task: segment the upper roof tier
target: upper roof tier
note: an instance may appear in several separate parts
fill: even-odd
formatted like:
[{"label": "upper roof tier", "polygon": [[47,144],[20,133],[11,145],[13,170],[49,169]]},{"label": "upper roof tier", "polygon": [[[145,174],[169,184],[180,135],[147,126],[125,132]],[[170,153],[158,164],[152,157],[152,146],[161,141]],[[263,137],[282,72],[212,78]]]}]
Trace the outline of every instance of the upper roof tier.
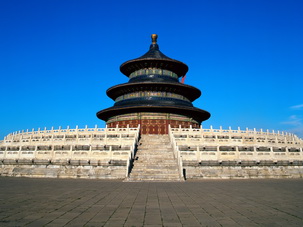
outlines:
[{"label": "upper roof tier", "polygon": [[133,72],[141,69],[148,68],[157,68],[169,70],[175,73],[180,77],[184,76],[187,72],[188,70],[188,66],[182,62],[170,58],[163,54],[159,49],[159,47],[157,43],[157,36],[158,35],[154,34],[150,37],[152,37],[152,43],[150,47],[149,51],[142,56],[138,58],[131,60],[128,61],[124,63],[120,66],[120,70],[124,75],[128,76]]}]

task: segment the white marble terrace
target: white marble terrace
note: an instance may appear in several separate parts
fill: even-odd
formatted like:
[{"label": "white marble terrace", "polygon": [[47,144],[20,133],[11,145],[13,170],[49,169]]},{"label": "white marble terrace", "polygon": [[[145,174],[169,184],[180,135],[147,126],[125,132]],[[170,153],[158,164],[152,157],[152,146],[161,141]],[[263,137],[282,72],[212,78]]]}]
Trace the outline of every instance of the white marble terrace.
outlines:
[{"label": "white marble terrace", "polygon": [[261,161],[266,161],[281,162],[285,161],[290,162],[303,161],[303,140],[292,134],[283,132],[250,130],[249,129],[243,130],[239,128],[236,130],[230,129],[212,129],[214,128],[207,129],[201,128],[197,129],[191,128],[179,128],[170,128],[170,136],[173,140],[173,144],[180,154],[183,162],[190,161],[212,161],[221,162],[232,161],[236,163],[239,163],[247,161],[253,161],[257,163]]},{"label": "white marble terrace", "polygon": [[85,128],[65,129],[59,128],[59,129],[41,130],[23,131],[12,133],[6,136],[3,141],[0,141],[0,161],[4,164],[53,164],[90,165],[99,165],[106,162],[123,160],[128,162],[133,158],[136,144],[139,137],[139,128],[97,128],[97,126],[94,128]]},{"label": "white marble terrace", "polygon": [[[3,164],[45,164],[98,165],[113,161],[125,161],[129,162],[134,156],[135,148],[138,141],[140,128],[89,128],[64,129],[51,129],[24,131],[12,133],[6,136],[0,143],[0,161]],[[286,161],[290,162],[303,161],[303,140],[293,134],[281,132],[275,132],[251,130],[230,129],[213,129],[212,127],[208,129],[201,128],[197,129],[191,128],[180,128],[170,128],[169,133],[175,152],[176,157],[180,163],[188,161],[234,161],[238,162],[249,161],[254,161],[256,162],[269,160],[274,162],[281,161]]]}]

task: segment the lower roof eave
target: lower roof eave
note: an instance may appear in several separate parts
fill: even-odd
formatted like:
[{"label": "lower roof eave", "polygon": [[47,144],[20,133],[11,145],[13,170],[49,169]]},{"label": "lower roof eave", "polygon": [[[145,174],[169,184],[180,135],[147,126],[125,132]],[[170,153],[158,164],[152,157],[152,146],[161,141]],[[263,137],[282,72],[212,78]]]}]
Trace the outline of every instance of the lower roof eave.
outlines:
[{"label": "lower roof eave", "polygon": [[193,107],[171,106],[130,106],[128,107],[112,107],[102,110],[97,113],[97,117],[102,120],[107,121],[110,117],[114,117],[115,116],[129,113],[146,112],[150,112],[169,113],[178,114],[192,118],[200,123],[210,118],[210,113],[204,110],[197,108]]}]

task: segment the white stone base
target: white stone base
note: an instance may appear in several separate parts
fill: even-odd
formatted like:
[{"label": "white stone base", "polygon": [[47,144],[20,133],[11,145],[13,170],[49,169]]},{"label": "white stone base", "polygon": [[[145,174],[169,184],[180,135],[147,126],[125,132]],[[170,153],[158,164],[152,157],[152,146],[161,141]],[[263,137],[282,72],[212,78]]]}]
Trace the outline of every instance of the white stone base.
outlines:
[{"label": "white stone base", "polygon": [[0,176],[28,177],[39,178],[76,178],[97,179],[124,179],[126,175],[126,166],[82,166],[60,165],[0,165]]},{"label": "white stone base", "polygon": [[203,166],[195,167],[188,166],[184,167],[185,171],[186,179],[233,179],[240,178],[238,179],[249,178],[303,178],[303,166],[254,166],[250,167],[232,166]]},{"label": "white stone base", "polygon": [[[56,165],[0,165],[0,176],[26,177],[41,178],[72,178],[95,179],[126,179],[126,166],[86,166]],[[185,171],[186,179],[191,179],[195,180],[202,179],[242,179],[265,178],[303,178],[303,166],[255,166],[251,167],[229,166],[201,166],[197,167],[184,167]]]}]

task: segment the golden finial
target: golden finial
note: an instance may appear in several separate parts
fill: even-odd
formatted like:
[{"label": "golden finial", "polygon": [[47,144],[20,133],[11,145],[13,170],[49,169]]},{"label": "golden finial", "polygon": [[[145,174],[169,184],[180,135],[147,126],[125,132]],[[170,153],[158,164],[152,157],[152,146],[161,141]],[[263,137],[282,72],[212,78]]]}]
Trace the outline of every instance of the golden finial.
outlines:
[{"label": "golden finial", "polygon": [[157,44],[157,40],[158,36],[157,34],[152,34],[151,36],[152,40],[152,44]]}]

